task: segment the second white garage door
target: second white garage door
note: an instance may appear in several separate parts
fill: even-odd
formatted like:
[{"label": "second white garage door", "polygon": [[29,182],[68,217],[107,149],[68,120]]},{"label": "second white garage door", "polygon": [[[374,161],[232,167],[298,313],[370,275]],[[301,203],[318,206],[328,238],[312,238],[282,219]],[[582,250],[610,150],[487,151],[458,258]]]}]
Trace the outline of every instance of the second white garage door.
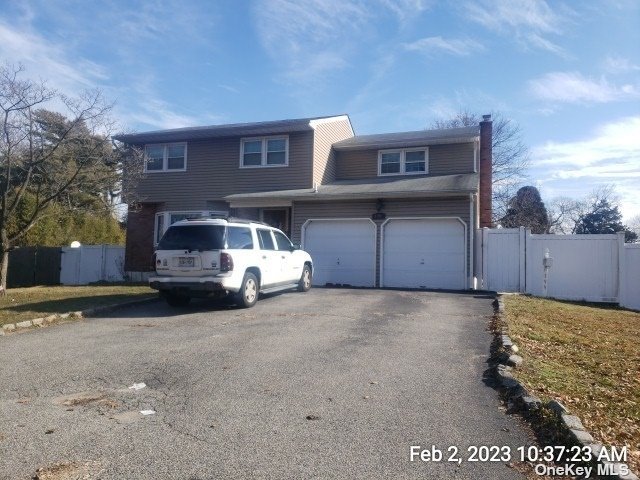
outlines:
[{"label": "second white garage door", "polygon": [[311,220],[304,226],[304,249],[309,252],[313,260],[313,284],[321,286],[328,284],[336,284],[366,287],[375,287],[375,262],[376,232],[375,225],[369,219],[358,219],[356,220]]},{"label": "second white garage door", "polygon": [[383,227],[382,262],[382,287],[445,289],[466,289],[466,270],[465,227],[458,219],[389,219]]}]

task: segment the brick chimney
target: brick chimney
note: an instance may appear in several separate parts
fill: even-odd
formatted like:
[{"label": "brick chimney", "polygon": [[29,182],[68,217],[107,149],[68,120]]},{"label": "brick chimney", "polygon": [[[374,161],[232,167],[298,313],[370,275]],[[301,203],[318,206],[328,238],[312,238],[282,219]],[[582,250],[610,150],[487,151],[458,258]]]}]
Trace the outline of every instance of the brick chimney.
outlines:
[{"label": "brick chimney", "polygon": [[480,123],[480,160],[479,173],[480,177],[479,182],[479,203],[480,227],[492,227],[492,124],[491,115],[483,115],[483,119]]}]

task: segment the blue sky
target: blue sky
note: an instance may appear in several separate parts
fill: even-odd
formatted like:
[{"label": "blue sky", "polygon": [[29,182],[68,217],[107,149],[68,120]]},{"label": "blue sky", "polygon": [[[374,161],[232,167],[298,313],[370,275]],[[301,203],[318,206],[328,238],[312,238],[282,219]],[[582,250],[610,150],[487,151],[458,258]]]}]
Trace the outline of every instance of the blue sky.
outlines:
[{"label": "blue sky", "polygon": [[548,2],[541,0],[492,1],[368,0],[226,0],[194,2],[177,0],[157,2],[115,1],[0,1],[0,61],[22,62],[30,76],[46,79],[51,86],[71,96],[86,88],[100,87],[116,104],[115,113],[124,130],[143,130],[348,113],[358,134],[422,129],[463,109],[481,114],[497,110],[520,125],[531,154],[530,183],[539,187],[545,200],[561,195],[581,197],[602,184],[615,184],[626,220],[640,213],[640,4],[635,0]]}]

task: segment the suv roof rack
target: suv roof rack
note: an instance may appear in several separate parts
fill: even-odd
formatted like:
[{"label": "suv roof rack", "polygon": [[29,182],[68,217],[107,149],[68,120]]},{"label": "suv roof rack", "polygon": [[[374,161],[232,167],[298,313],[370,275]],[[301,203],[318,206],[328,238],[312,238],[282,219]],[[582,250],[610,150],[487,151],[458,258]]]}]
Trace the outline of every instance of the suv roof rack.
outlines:
[{"label": "suv roof rack", "polygon": [[253,223],[268,226],[270,225],[260,221],[241,218],[223,214],[209,214],[211,215],[206,215],[194,218],[188,218],[184,220],[191,221],[199,221],[209,219],[221,219],[229,221],[227,222],[242,223]]}]

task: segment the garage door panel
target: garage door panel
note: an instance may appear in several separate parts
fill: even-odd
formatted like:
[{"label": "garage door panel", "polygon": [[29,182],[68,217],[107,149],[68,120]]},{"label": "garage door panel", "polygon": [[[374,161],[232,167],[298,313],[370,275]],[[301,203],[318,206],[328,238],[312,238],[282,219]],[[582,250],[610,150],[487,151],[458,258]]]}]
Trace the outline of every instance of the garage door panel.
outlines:
[{"label": "garage door panel", "polygon": [[375,285],[375,226],[368,220],[311,220],[305,229],[304,249],[312,256],[314,264],[313,284],[319,286],[330,284],[340,284],[371,287]]},{"label": "garage door panel", "polygon": [[456,219],[413,219],[407,220],[391,219],[384,225],[382,252],[382,265],[383,285],[388,287],[407,288],[464,289],[466,284],[465,272],[466,260],[465,231],[463,224]]}]

